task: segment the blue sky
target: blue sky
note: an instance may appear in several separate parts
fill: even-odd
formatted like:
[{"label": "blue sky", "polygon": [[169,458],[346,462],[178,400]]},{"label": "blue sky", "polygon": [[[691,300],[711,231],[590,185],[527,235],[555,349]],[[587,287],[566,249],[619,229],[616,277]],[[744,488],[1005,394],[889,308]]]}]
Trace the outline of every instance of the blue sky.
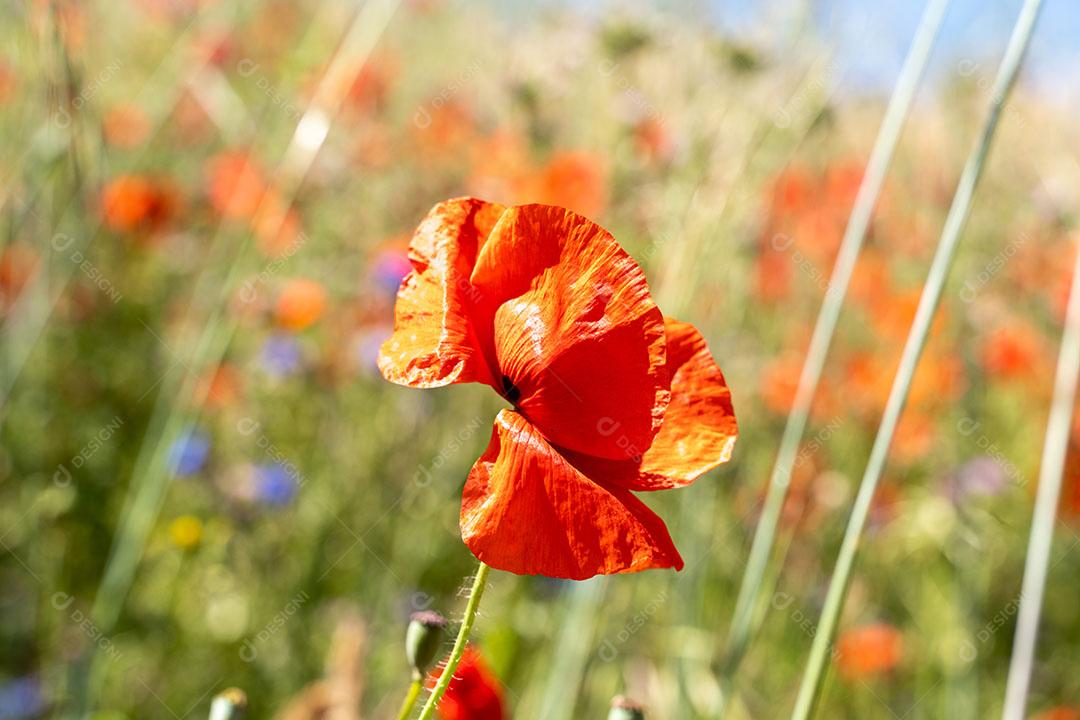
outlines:
[{"label": "blue sky", "polygon": [[[846,68],[845,81],[848,90],[888,91],[894,81],[924,6],[923,0],[818,0],[814,17],[822,37],[835,45],[840,63]],[[939,80],[958,71],[961,60],[977,63],[981,72],[992,78],[1023,0],[952,0],[932,64],[931,79]],[[1036,87],[1040,92],[1074,107],[1080,107],[1080,0],[1045,0],[1027,63],[1023,81]],[[707,4],[712,21],[731,34],[759,33],[762,23],[795,4],[790,0],[710,0]],[[868,31],[872,39],[868,44],[865,39]]]},{"label": "blue sky", "polygon": [[[625,9],[652,5],[695,21],[710,22],[729,35],[753,38],[777,38],[777,18],[792,17],[798,8],[814,7],[814,19],[822,39],[837,48],[837,59],[844,70],[840,92],[888,94],[892,87],[924,7],[925,0],[544,0],[492,0],[503,12],[519,19],[551,5],[581,11],[594,18],[623,14]],[[928,74],[931,83],[956,76],[963,60],[968,68],[976,65],[980,80],[990,84],[1023,0],[952,0]],[[1037,89],[1043,95],[1080,113],[1080,0],[1045,0],[1021,82]]]}]

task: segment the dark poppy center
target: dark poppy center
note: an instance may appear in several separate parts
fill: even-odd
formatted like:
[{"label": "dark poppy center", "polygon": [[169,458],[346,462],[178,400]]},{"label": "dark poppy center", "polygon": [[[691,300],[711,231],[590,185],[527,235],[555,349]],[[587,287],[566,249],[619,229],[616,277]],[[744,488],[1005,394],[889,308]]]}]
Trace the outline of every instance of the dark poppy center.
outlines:
[{"label": "dark poppy center", "polygon": [[508,376],[504,375],[502,377],[503,395],[510,403],[516,406],[521,396],[521,391]]}]

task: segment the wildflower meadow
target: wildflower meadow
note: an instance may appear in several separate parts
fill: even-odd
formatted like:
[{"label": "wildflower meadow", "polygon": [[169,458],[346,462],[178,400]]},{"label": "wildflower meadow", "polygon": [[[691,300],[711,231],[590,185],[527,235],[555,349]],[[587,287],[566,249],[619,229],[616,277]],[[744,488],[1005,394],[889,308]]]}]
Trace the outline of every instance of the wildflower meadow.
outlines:
[{"label": "wildflower meadow", "polygon": [[1080,362],[1080,130],[1080,12],[1070,0],[855,2],[844,0],[535,3],[470,0],[27,0],[0,5],[0,420],[0,720],[258,719],[301,720],[750,720],[778,718],[1080,720],[1080,413],[1074,413]]}]

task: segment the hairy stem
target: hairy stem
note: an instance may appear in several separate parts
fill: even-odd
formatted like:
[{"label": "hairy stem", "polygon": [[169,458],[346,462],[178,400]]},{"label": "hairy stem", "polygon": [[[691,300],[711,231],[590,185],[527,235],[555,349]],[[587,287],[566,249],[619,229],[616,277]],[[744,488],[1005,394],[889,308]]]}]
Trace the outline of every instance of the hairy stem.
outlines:
[{"label": "hairy stem", "polygon": [[434,715],[436,709],[451,682],[466,648],[471,630],[475,621],[480,601],[486,586],[490,567],[481,561],[473,583],[463,620],[450,655],[440,677],[422,710],[419,720],[430,720]]}]

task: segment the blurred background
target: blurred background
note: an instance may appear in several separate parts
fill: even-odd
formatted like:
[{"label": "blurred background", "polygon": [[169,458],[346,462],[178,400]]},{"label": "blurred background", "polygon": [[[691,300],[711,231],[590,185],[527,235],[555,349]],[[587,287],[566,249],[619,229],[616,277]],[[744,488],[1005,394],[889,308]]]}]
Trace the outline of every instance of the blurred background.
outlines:
[{"label": "blurred background", "polygon": [[[812,327],[885,105],[923,8],[921,3],[781,0],[681,3],[205,0],[29,1],[0,4],[0,321],[0,717],[205,718],[211,695],[233,684],[247,690],[253,718],[393,718],[409,681],[401,641],[409,613],[426,608],[459,617],[461,583],[476,567],[457,530],[461,487],[502,402],[486,388],[468,385],[421,392],[385,383],[373,363],[389,327],[410,233],[434,202],[467,193],[503,203],[546,202],[575,209],[607,227],[644,267],[662,310],[701,327],[731,386],[742,433],[732,462],[685,489],[644,498],[667,521],[687,568],[575,583],[494,573],[474,636],[509,717],[555,720],[604,717],[616,692],[643,700],[656,720],[714,717],[721,691],[716,676],[751,538]],[[1000,711],[1054,366],[1077,238],[1080,9],[1072,0],[1048,0],[1021,81],[1008,102],[934,329],[889,458],[847,603],[820,715],[831,718],[986,718]],[[842,316],[781,520],[779,576],[761,627],[737,676],[734,719],[788,715],[852,501],[960,170],[988,108],[992,82],[1020,2],[955,0],[896,154]],[[1080,424],[1076,428],[1061,505],[1029,708],[1042,719],[1079,719]]]}]

